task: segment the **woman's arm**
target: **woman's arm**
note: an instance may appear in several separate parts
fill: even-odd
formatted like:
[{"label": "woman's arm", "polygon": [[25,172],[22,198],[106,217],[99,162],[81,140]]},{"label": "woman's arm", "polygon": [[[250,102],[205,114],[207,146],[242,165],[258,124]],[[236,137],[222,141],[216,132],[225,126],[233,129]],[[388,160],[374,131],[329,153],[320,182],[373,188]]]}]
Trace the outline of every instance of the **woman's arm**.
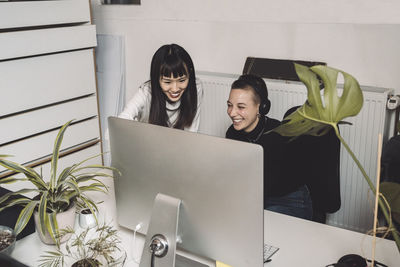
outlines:
[{"label": "woman's arm", "polygon": [[143,115],[143,110],[146,108],[150,108],[151,97],[151,93],[150,84],[148,81],[140,86],[138,90],[132,98],[125,107],[123,111],[118,115],[118,117],[126,119],[132,119],[130,120],[140,121]]}]

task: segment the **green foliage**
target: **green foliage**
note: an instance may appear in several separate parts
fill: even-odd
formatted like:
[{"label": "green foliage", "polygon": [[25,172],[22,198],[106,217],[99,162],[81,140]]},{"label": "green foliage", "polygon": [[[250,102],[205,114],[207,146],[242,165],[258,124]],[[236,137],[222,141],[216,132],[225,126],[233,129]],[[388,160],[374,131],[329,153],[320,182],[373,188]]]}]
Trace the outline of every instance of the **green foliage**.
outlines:
[{"label": "green foliage", "polygon": [[[363,97],[361,89],[356,79],[352,76],[344,72],[327,66],[318,65],[309,68],[295,63],[295,69],[297,74],[300,79],[307,87],[308,95],[307,102],[293,113],[286,117],[281,125],[273,130],[281,135],[295,137],[305,134],[317,136],[324,135],[329,131],[330,127],[334,128],[336,135],[355,162],[363,175],[371,190],[375,195],[376,189],[363,167],[340,134],[338,129],[338,125],[344,118],[357,115],[361,109],[363,104]],[[379,205],[389,225],[392,225],[390,217],[386,206],[381,198],[379,198]],[[339,72],[343,75],[344,81],[343,91],[341,96],[338,95],[337,86],[337,80]],[[397,247],[400,253],[400,238],[396,229],[393,227],[391,231],[395,240]],[[321,97],[319,77],[322,81],[324,86],[323,99]]]},{"label": "green foliage", "polygon": [[[62,230],[62,234],[67,234],[71,233],[73,236],[66,244],[64,253],[59,247],[56,251],[46,251],[46,254],[41,256],[40,264],[39,267],[61,267],[65,266],[65,259],[68,258],[76,262],[82,262],[84,261],[93,266],[98,266],[99,261],[106,262],[108,267],[115,266],[123,266],[126,259],[126,253],[120,249],[120,240],[117,234],[117,230],[111,226],[104,223],[104,224],[98,226],[93,230],[88,228],[79,234],[76,233],[71,229]],[[119,257],[115,257],[116,253],[121,255]],[[95,230],[95,234],[91,232]]]},{"label": "green foliage", "polygon": [[392,182],[384,182],[380,184],[380,191],[385,197],[391,209],[391,211],[393,218],[396,222],[400,224],[400,184]]},{"label": "green foliage", "polygon": [[[25,178],[8,177],[0,180],[0,184],[5,184],[24,181],[28,181],[36,188],[30,189],[22,189],[15,192],[11,192],[5,195],[0,198],[0,211],[7,208],[17,205],[24,206],[17,220],[14,231],[18,234],[23,230],[36,209],[39,215],[39,229],[44,235],[47,230],[54,241],[59,245],[59,231],[56,219],[56,214],[64,211],[71,207],[79,200],[85,208],[89,208],[92,212],[98,209],[96,205],[86,194],[86,192],[95,191],[107,193],[108,189],[106,185],[97,178],[102,177],[113,177],[109,174],[97,171],[105,169],[114,170],[114,168],[107,167],[100,165],[89,165],[83,166],[83,164],[94,157],[89,158],[62,170],[57,177],[57,170],[61,144],[66,130],[72,121],[69,121],[61,127],[55,140],[51,161],[50,181],[46,183],[41,173],[39,174],[33,169],[5,159],[9,155],[0,155],[0,165],[13,172],[23,174]],[[38,196],[32,199],[19,195],[33,192]]]},{"label": "green foliage", "polygon": [[[363,104],[363,97],[361,89],[356,79],[350,75],[342,71],[325,66],[319,65],[309,68],[295,63],[295,69],[301,81],[306,85],[308,92],[307,101],[297,110],[285,118],[283,125],[273,130],[284,136],[298,136],[305,134],[318,136],[326,134],[329,130],[331,126],[335,128],[344,118],[357,115],[361,109]],[[338,95],[337,84],[337,79],[340,72],[344,78],[343,92],[341,96]],[[322,99],[320,89],[320,84],[317,75],[321,78],[325,87]]]}]

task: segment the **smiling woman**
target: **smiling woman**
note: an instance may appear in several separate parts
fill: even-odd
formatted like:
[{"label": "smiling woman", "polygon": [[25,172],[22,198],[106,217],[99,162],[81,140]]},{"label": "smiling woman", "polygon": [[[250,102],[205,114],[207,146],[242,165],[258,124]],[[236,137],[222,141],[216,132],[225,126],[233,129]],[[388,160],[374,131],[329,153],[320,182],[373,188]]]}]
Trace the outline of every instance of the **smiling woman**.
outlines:
[{"label": "smiling woman", "polygon": [[[264,155],[264,209],[273,211],[306,219],[312,219],[312,204],[309,191],[305,181],[306,174],[300,172],[305,168],[298,168],[299,161],[295,160],[299,155],[297,150],[287,142],[288,139],[276,133],[267,133],[281,124],[277,120],[267,117],[271,104],[268,98],[268,91],[265,82],[260,77],[249,74],[239,76],[239,79],[233,82],[227,103],[227,111],[228,115],[232,121],[232,124],[226,132],[226,138],[259,144],[263,147]],[[285,168],[286,164],[292,162],[293,168]]]},{"label": "smiling woman", "polygon": [[152,58],[150,75],[151,79],[140,86],[139,90],[128,103],[122,112],[119,116],[121,118],[130,119],[173,128],[182,129],[194,132],[198,131],[200,119],[200,106],[203,94],[202,88],[200,84],[196,79],[195,72],[192,60],[188,53],[181,47],[175,44],[161,46],[157,51]]}]

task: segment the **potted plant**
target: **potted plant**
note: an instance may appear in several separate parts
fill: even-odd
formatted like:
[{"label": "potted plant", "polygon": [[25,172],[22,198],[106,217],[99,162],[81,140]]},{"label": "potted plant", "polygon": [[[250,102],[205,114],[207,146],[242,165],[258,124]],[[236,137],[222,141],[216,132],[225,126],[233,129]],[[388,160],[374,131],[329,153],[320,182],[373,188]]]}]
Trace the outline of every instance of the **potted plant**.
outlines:
[{"label": "potted plant", "polygon": [[16,237],[15,232],[11,228],[6,226],[0,225],[0,253],[2,253],[10,255],[13,250],[15,246],[16,241]]},{"label": "potted plant", "polygon": [[[98,215],[98,211],[96,207],[94,207],[93,211],[86,207],[84,203],[78,202],[77,205],[77,213],[79,218],[78,219],[80,227],[85,229],[87,228],[91,228],[97,225],[98,223],[97,217]],[[100,202],[99,202],[95,204],[100,204]]]},{"label": "potted plant", "polygon": [[[5,159],[9,155],[0,155],[0,164],[12,172],[24,174],[25,178],[7,177],[0,180],[0,184],[24,181],[28,181],[32,184],[34,188],[26,188],[6,194],[0,198],[0,211],[15,205],[20,205],[24,206],[17,220],[14,230],[17,236],[22,231],[33,214],[35,213],[35,218],[36,228],[42,240],[46,243],[55,243],[58,247],[60,242],[64,242],[70,237],[66,234],[61,240],[59,230],[68,227],[64,223],[69,220],[71,229],[75,221],[75,207],[78,200],[87,208],[92,211],[97,210],[96,204],[86,193],[92,191],[97,191],[106,193],[108,189],[106,185],[97,178],[102,177],[113,177],[109,174],[97,171],[107,169],[114,170],[114,168],[107,167],[100,165],[82,165],[87,161],[99,155],[87,159],[66,168],[57,174],[57,170],[61,144],[66,130],[72,121],[69,121],[61,127],[55,140],[51,161],[51,169],[49,177],[49,181],[46,181],[42,173],[38,173],[33,169]],[[38,195],[32,199],[19,194],[35,193]],[[16,198],[10,199],[11,196],[16,196]],[[59,218],[66,215],[67,212],[67,217]]]},{"label": "potted plant", "polygon": [[104,223],[93,228],[87,228],[79,234],[70,229],[63,230],[63,234],[71,234],[74,236],[66,243],[65,252],[59,248],[55,251],[47,251],[46,254],[41,256],[40,267],[61,267],[65,266],[67,261],[73,264],[71,267],[95,267],[104,265],[109,267],[114,266],[123,266],[126,259],[126,252],[120,248],[120,240],[117,234],[117,230],[111,226]]},{"label": "potted plant", "polygon": [[[285,118],[280,126],[272,130],[284,136],[290,136],[295,137],[305,134],[319,136],[326,134],[332,126],[336,135],[355,162],[360,170],[373,193],[376,193],[376,188],[366,173],[363,167],[340,134],[338,127],[338,123],[347,123],[342,121],[344,118],[357,115],[361,109],[363,104],[363,95],[360,87],[356,79],[348,73],[326,66],[318,65],[309,68],[295,63],[295,69],[298,76],[302,82],[306,85],[308,93],[307,101],[302,106]],[[379,205],[389,225],[392,226],[390,229],[396,243],[398,249],[400,252],[400,239],[397,230],[393,225],[387,208],[381,195],[379,198]],[[343,74],[344,80],[343,92],[341,96],[338,95],[337,88],[337,78],[339,73]],[[324,101],[321,99],[320,86],[320,78],[324,85]]]}]

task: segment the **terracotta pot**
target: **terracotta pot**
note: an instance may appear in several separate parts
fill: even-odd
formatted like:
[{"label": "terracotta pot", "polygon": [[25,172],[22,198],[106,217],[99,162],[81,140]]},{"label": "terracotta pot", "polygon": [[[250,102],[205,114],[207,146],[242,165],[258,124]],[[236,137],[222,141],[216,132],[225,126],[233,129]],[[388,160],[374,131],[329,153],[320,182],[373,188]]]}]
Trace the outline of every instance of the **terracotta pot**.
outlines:
[{"label": "terracotta pot", "polygon": [[[58,228],[61,229],[65,229],[68,227],[72,229],[74,229],[76,212],[76,207],[74,204],[74,206],[67,210],[63,212],[59,213],[57,213],[56,218],[58,224]],[[39,235],[39,236],[43,243],[48,244],[55,244],[54,240],[51,237],[46,228],[45,235],[42,234],[40,230],[39,221],[39,216],[37,211],[35,211],[34,214],[34,218],[36,231]],[[66,234],[68,235],[65,235],[61,238],[60,243],[63,243],[67,241],[71,236],[71,234]]]}]

